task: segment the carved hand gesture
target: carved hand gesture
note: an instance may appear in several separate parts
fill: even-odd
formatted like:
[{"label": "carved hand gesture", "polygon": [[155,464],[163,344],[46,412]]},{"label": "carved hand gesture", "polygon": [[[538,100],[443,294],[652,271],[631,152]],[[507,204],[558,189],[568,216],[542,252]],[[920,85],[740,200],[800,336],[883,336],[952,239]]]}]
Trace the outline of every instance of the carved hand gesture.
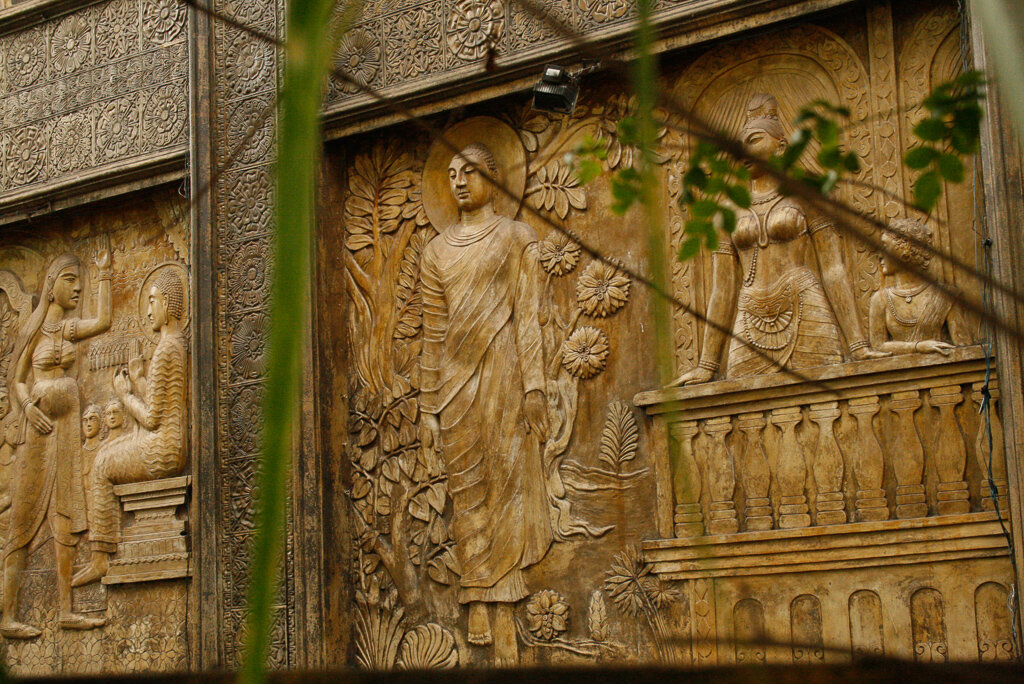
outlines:
[{"label": "carved hand gesture", "polygon": [[685,385],[689,385],[705,383],[711,381],[714,375],[714,371],[700,366],[698,366],[681,375],[669,383],[667,387],[677,387]]},{"label": "carved hand gesture", "polygon": [[546,440],[549,426],[548,422],[547,407],[547,403],[543,391],[539,390],[531,390],[526,396],[524,407],[524,411],[530,430],[542,441]]},{"label": "carved hand gesture", "polygon": [[41,434],[49,434],[53,428],[53,422],[47,417],[43,411],[33,404],[29,404],[25,410],[26,416],[30,424]]},{"label": "carved hand gesture", "polygon": [[435,414],[421,413],[420,436],[422,459],[427,468],[429,477],[434,477],[441,472],[440,456],[441,440],[439,417]]},{"label": "carved hand gesture", "polygon": [[104,248],[99,251],[95,259],[95,264],[101,272],[109,270],[111,266],[111,255],[109,249]]},{"label": "carved hand gesture", "polygon": [[141,356],[133,358],[129,361],[128,369],[129,377],[133,384],[138,383],[141,378],[144,377],[144,360]]},{"label": "carved hand gesture", "polygon": [[123,399],[126,395],[130,393],[131,385],[131,381],[128,370],[122,368],[115,372],[113,379],[113,387],[116,394]]},{"label": "carved hand gesture", "polygon": [[949,355],[955,349],[954,345],[945,342],[934,340],[925,340],[915,343],[915,351],[919,353],[940,353],[944,355]]}]

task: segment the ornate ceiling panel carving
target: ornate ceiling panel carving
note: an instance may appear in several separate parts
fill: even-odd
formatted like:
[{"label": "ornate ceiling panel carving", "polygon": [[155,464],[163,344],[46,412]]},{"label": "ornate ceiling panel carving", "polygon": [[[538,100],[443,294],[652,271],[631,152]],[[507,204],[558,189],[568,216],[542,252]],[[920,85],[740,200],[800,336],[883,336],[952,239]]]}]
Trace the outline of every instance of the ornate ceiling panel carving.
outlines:
[{"label": "ornate ceiling panel carving", "polygon": [[187,15],[185,6],[175,0],[111,0],[0,37],[0,189],[0,199],[37,189],[41,192],[69,182],[117,171],[130,163],[183,152],[187,143],[188,92]]}]

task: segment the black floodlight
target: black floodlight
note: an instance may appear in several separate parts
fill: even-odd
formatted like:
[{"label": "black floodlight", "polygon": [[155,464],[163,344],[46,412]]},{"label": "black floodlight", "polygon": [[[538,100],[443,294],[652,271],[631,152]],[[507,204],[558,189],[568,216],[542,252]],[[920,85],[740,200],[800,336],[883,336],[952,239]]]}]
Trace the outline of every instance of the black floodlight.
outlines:
[{"label": "black floodlight", "polygon": [[577,77],[564,68],[556,65],[546,65],[543,70],[541,80],[533,87],[533,108],[538,110],[571,115],[575,108],[579,93],[579,87]]}]

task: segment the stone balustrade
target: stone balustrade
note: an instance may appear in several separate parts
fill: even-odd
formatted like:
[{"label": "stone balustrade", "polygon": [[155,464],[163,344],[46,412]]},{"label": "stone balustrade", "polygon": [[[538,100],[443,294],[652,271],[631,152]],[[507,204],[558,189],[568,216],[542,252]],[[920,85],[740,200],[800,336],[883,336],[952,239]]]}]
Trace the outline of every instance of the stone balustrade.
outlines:
[{"label": "stone balustrade", "polygon": [[[992,411],[981,414],[987,366],[981,347],[964,347],[948,355],[906,355],[806,370],[803,380],[781,373],[640,393],[633,400],[649,414],[657,462],[659,535],[680,538],[962,514],[995,509],[994,486],[1001,513],[1005,513],[1007,480],[998,407],[999,392],[994,372],[988,377]],[[993,455],[990,474],[990,423]]]}]

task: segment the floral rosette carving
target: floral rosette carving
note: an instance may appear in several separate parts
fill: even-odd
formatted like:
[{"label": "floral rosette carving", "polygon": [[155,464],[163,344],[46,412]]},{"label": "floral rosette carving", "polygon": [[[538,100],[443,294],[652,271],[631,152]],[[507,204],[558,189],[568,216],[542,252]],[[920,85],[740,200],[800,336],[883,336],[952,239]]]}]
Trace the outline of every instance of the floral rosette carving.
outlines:
[{"label": "floral rosette carving", "polygon": [[[374,81],[381,69],[381,47],[379,39],[371,33],[361,28],[357,28],[345,33],[340,40],[333,61],[335,67],[344,73],[357,83],[365,86]],[[352,83],[342,82],[335,79],[337,85],[343,92],[350,93],[358,92],[359,88]]]},{"label": "floral rosette carving", "polygon": [[24,185],[38,180],[43,169],[45,158],[45,146],[42,133],[38,127],[32,126],[27,126],[13,132],[10,136],[5,166],[9,180],[15,185]]},{"label": "floral rosette carving", "polygon": [[607,336],[602,330],[588,326],[575,329],[563,344],[561,364],[572,375],[580,379],[588,379],[597,375],[605,369],[610,348]]},{"label": "floral rosette carving", "polygon": [[557,638],[567,630],[569,618],[569,606],[564,597],[553,590],[541,590],[532,595],[526,605],[527,627],[533,636],[542,641],[550,642]]},{"label": "floral rosette carving", "polygon": [[50,52],[51,59],[54,69],[64,74],[72,72],[82,66],[88,58],[91,47],[92,32],[90,26],[81,16],[73,15],[66,18],[59,23],[52,34]]},{"label": "floral rosette carving", "polygon": [[438,14],[429,10],[440,10],[439,6],[429,6],[407,10],[386,24],[385,28],[387,35],[386,44],[389,57],[387,73],[389,81],[394,82],[400,78],[409,79],[439,68],[441,60],[441,26]]},{"label": "floral rosette carving", "polygon": [[235,327],[231,335],[232,365],[239,376],[246,379],[255,379],[262,375],[269,331],[269,324],[266,316],[260,312],[246,315]]},{"label": "floral rosette carving", "polygon": [[98,156],[104,160],[123,156],[135,148],[138,139],[139,121],[137,105],[127,98],[123,98],[109,103],[102,111],[96,123],[96,144]]},{"label": "floral rosette carving", "polygon": [[148,40],[156,44],[164,44],[175,41],[183,32],[186,26],[187,6],[178,0],[148,0],[143,8],[142,31]]},{"label": "floral rosette carving", "polygon": [[563,234],[556,234],[538,243],[538,258],[543,269],[552,276],[560,277],[571,273],[576,267],[579,261],[581,250],[579,245]]},{"label": "floral rosette carving", "polygon": [[489,49],[496,45],[504,33],[505,25],[505,10],[500,0],[463,0],[451,7],[447,35],[447,43],[453,54],[459,59],[465,61],[473,61],[484,57]]},{"label": "floral rosette carving", "polygon": [[153,147],[163,147],[181,141],[185,130],[186,118],[186,109],[188,98],[184,83],[176,84],[172,83],[161,86],[153,91],[146,104],[143,114],[143,123],[146,142]]},{"label": "floral rosette carving", "polygon": [[577,7],[581,15],[590,22],[599,23],[608,23],[625,17],[630,11],[632,4],[629,0],[576,0]]},{"label": "floral rosette carving", "polygon": [[75,112],[58,120],[55,124],[51,133],[50,145],[52,150],[61,152],[52,155],[50,160],[53,172],[64,173],[87,167],[91,162],[91,141],[92,136],[91,123],[86,117],[84,112]]},{"label": "floral rosette carving", "polygon": [[630,291],[630,279],[617,268],[602,261],[592,261],[580,276],[577,286],[577,300],[585,315],[596,318],[606,318],[615,313],[627,303]]},{"label": "floral rosette carving", "polygon": [[46,56],[43,35],[39,29],[34,29],[15,35],[10,41],[6,56],[5,64],[7,72],[13,84],[18,87],[27,87],[36,82],[42,73],[46,62]]}]

